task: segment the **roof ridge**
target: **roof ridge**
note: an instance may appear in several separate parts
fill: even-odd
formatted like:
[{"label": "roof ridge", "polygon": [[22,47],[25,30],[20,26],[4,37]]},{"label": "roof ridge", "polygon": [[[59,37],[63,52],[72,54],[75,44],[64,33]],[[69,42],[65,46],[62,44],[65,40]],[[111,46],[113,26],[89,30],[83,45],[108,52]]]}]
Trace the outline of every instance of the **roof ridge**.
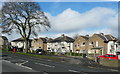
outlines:
[{"label": "roof ridge", "polygon": [[115,40],[115,37],[114,39],[112,35],[109,36],[114,40]]},{"label": "roof ridge", "polygon": [[102,36],[105,37],[106,40],[109,41],[105,35]]}]

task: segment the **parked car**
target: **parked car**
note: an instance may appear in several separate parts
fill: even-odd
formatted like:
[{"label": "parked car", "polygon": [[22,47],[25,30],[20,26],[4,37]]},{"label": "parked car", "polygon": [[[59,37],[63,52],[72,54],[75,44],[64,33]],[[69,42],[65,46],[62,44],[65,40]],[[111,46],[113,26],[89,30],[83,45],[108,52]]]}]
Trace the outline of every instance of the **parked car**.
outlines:
[{"label": "parked car", "polygon": [[109,59],[113,59],[118,60],[118,56],[117,55],[109,54],[104,54],[106,55],[98,56],[97,55],[97,60],[101,59],[99,58]]},{"label": "parked car", "polygon": [[42,49],[36,49],[36,53],[38,54],[42,54],[40,55],[45,54],[47,54],[45,53],[47,52]]}]

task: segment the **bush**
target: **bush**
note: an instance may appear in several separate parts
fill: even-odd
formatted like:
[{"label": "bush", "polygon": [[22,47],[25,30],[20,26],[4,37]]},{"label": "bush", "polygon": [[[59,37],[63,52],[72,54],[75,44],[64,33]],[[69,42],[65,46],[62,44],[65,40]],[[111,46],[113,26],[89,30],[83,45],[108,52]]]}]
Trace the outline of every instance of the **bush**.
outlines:
[{"label": "bush", "polygon": [[50,52],[50,55],[55,55],[55,52]]},{"label": "bush", "polygon": [[68,52],[67,55],[68,56],[82,56],[82,53],[72,53]]},{"label": "bush", "polygon": [[82,56],[82,53],[75,53],[75,56]]}]

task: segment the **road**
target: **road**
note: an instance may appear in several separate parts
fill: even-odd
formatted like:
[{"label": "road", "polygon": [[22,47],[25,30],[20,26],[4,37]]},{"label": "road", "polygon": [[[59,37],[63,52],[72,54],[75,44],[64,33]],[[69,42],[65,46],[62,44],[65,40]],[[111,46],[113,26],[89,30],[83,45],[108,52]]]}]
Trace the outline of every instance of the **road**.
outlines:
[{"label": "road", "polygon": [[46,72],[44,73],[53,72],[68,72],[77,73],[81,73],[85,74],[89,72],[116,72],[119,70],[109,69],[101,68],[89,66],[80,65],[74,64],[70,64],[65,62],[59,61],[61,62],[56,62],[52,60],[46,59],[39,59],[34,57],[23,55],[19,55],[8,53],[6,54],[5,52],[5,55],[3,54],[4,55],[2,61],[2,67],[3,65],[2,70],[4,72]]},{"label": "road", "polygon": [[2,63],[2,72],[37,72],[33,70],[32,69],[28,69],[24,67],[8,62],[10,61],[3,60]]}]

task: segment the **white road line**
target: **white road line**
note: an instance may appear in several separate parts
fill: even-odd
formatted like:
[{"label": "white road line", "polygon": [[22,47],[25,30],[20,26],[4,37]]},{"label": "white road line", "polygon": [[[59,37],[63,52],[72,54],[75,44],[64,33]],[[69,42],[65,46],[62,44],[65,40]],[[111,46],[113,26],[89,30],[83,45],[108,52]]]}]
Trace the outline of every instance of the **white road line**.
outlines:
[{"label": "white road line", "polygon": [[16,63],[16,65],[29,69],[33,70],[32,69],[32,68],[25,66],[24,66],[20,64]]},{"label": "white road line", "polygon": [[28,62],[29,61],[21,60],[26,62],[20,63],[21,64],[16,63],[16,65],[26,68],[32,70],[32,68],[25,66],[22,65]]},{"label": "white road line", "polygon": [[96,67],[88,66],[90,68],[94,68]]},{"label": "white road line", "polygon": [[25,62],[19,64],[21,65],[27,63],[29,61],[25,61]]},{"label": "white road line", "polygon": [[79,71],[72,70],[68,70],[68,71],[73,72],[77,72],[78,74]]},{"label": "white road line", "polygon": [[12,62],[5,60],[1,60],[6,62],[8,63],[10,63]]},{"label": "white road line", "polygon": [[[25,66],[21,65],[27,63],[29,61],[25,61],[25,62],[18,64],[17,62],[16,65],[26,68],[32,70],[32,68]],[[8,63],[10,63],[12,62],[5,60],[1,60],[6,62]]]},{"label": "white road line", "polygon": [[110,69],[109,70],[118,72],[118,70]]},{"label": "white road line", "polygon": [[47,67],[51,67],[54,68],[56,66],[53,66],[45,64],[39,63],[34,63],[37,64],[42,65]]},{"label": "white road line", "polygon": [[25,66],[24,66],[20,64],[16,63],[16,65],[26,68],[32,70],[32,68]]},{"label": "white road line", "polygon": [[53,61],[51,60],[46,60],[49,61]]}]

